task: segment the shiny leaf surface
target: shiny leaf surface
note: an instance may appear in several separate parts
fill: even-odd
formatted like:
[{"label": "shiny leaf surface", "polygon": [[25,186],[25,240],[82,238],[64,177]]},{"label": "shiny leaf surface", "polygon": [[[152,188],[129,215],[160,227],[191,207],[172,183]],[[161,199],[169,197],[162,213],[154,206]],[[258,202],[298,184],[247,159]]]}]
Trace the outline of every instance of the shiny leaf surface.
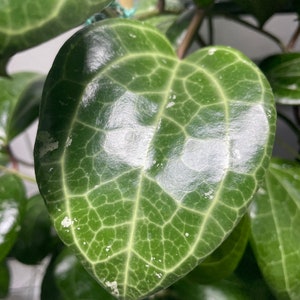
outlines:
[{"label": "shiny leaf surface", "polygon": [[94,13],[102,10],[111,0],[83,0],[79,1],[75,0],[29,0],[25,1],[13,0],[9,1],[1,1],[0,6],[0,65],[4,70],[7,60],[14,54],[25,49],[32,47],[50,39],[70,29],[83,23],[86,18]]},{"label": "shiny leaf surface", "polygon": [[233,273],[244,253],[248,240],[250,225],[249,219],[247,214],[240,222],[225,241],[196,268],[188,275],[190,279],[201,284],[213,283],[214,282],[219,281],[228,277]]},{"label": "shiny leaf surface", "polygon": [[257,261],[267,282],[279,299],[298,299],[300,294],[300,270],[299,265],[300,255],[299,251],[300,247],[300,209],[300,164],[282,160],[273,160],[265,179],[265,183],[259,191],[255,198],[251,212],[252,243]]},{"label": "shiny leaf surface", "polygon": [[9,174],[0,176],[0,262],[5,257],[13,245],[20,229],[20,225],[22,218],[23,212],[26,204],[25,193],[22,181],[18,177]]},{"label": "shiny leaf surface", "polygon": [[260,65],[261,68],[266,75],[273,89],[274,94],[276,102],[281,104],[294,105],[300,105],[300,53],[288,53],[271,56],[264,60]]},{"label": "shiny leaf surface", "polygon": [[99,285],[84,268],[79,262],[75,255],[68,249],[62,251],[55,262],[54,275],[56,284],[60,291],[63,299],[67,300],[68,299],[72,300],[89,299],[114,300],[116,299]]},{"label": "shiny leaf surface", "polygon": [[94,275],[110,292],[122,299],[137,299],[171,284],[190,271],[225,239],[245,212],[247,206],[267,165],[272,146],[275,122],[273,96],[266,80],[258,68],[238,51],[227,47],[217,47],[207,48],[193,54],[183,61],[178,60],[169,41],[154,28],[136,21],[112,19],[92,25],[72,37],[61,49],[46,80],[41,108],[40,120],[34,154],[38,184],[60,236],[66,244],[71,246]]},{"label": "shiny leaf surface", "polygon": [[8,144],[11,140],[14,137],[25,129],[38,115],[37,108],[38,104],[36,100],[28,97],[24,93],[29,92],[29,90],[35,94],[41,90],[32,89],[32,84],[37,81],[40,76],[41,75],[34,73],[23,72],[14,74],[11,78],[0,77],[0,91],[1,89],[0,98],[0,148]]}]

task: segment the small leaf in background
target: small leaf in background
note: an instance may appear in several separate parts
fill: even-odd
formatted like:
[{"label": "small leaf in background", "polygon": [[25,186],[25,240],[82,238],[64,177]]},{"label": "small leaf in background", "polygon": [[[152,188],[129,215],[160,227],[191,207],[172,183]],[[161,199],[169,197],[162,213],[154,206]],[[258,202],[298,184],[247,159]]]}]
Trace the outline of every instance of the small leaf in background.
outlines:
[{"label": "small leaf in background", "polygon": [[93,24],[74,35],[61,49],[46,80],[40,114],[40,119],[35,148],[35,167],[38,184],[56,228],[63,241],[72,248],[90,271],[113,295],[128,299],[139,299],[170,285],[189,272],[222,243],[245,213],[268,164],[272,149],[275,125],[275,115],[273,94],[263,74],[251,61],[238,51],[228,47],[212,47],[203,49],[180,61],[167,39],[153,27],[137,21],[117,19],[110,19]]},{"label": "small leaf in background", "polygon": [[274,94],[276,102],[280,104],[293,105],[300,105],[300,53],[285,53],[271,56],[267,58],[261,62],[260,67],[267,77],[273,89]]},{"label": "small leaf in background", "polygon": [[[58,247],[57,251],[55,251],[52,255],[50,260],[46,268],[45,273],[43,277],[41,286],[40,299],[43,300],[63,300],[63,296],[60,291],[56,283],[56,279],[55,277],[54,270],[56,265],[55,263],[57,258],[60,253],[64,248],[64,246],[60,247]],[[72,299],[75,300],[77,299]]]},{"label": "small leaf in background", "polygon": [[40,87],[34,87],[40,79],[40,74],[25,72],[15,73],[11,78],[0,77],[0,91],[1,89],[0,98],[0,148],[7,145],[16,135],[25,130],[38,115],[37,106],[39,105],[39,101],[41,97],[41,91]]},{"label": "small leaf in background", "polygon": [[39,112],[39,107],[42,95],[42,92],[45,79],[45,76],[39,76],[31,81],[31,82],[26,85],[17,102],[12,114],[11,118],[10,126],[8,134],[8,140],[10,140],[17,135],[23,131],[30,124],[37,119]]},{"label": "small leaf in background", "polygon": [[226,278],[230,276],[236,268],[238,264],[244,253],[248,240],[250,225],[249,219],[247,215],[245,215],[234,230],[231,233],[224,242],[197,267],[190,273],[189,272],[188,278],[192,280],[201,284],[207,284],[219,281]]},{"label": "small leaf in background", "polygon": [[0,262],[5,257],[10,250],[14,243],[20,230],[20,226],[22,219],[26,203],[25,190],[22,181],[17,177],[10,174],[0,176]]},{"label": "small leaf in background", "polygon": [[300,291],[300,267],[299,263],[300,257],[300,186],[300,168],[299,163],[286,161],[286,160],[273,159],[271,163],[263,185],[259,190],[255,198],[251,211],[251,243],[254,250],[255,256],[266,281],[279,299],[299,299]]},{"label": "small leaf in background", "polygon": [[249,242],[241,260],[234,273],[235,273],[236,277],[241,281],[247,290],[247,294],[251,296],[251,299],[276,300],[275,299],[265,281],[258,266],[251,247]]},{"label": "small leaf in background", "polygon": [[0,74],[4,75],[6,63],[11,56],[18,52],[37,45],[50,39],[70,29],[83,23],[85,19],[94,13],[101,11],[107,5],[112,1],[108,0],[96,0],[92,1],[88,0],[39,0],[17,1],[13,0],[11,1],[2,1],[0,7],[0,68],[1,66]]},{"label": "small leaf in background", "polygon": [[[244,285],[238,278],[233,275],[228,278],[220,281],[213,284],[209,284],[203,285],[190,282],[183,279],[176,283],[167,290],[170,295],[172,295],[171,300],[206,300],[210,299],[223,300],[227,300],[231,299],[238,300],[251,300],[253,299]],[[158,300],[161,298],[156,298]]]},{"label": "small leaf in background", "polygon": [[16,259],[25,264],[38,264],[44,258],[54,250],[58,243],[57,238],[53,231],[48,212],[46,208],[43,200],[39,194],[38,195],[31,197],[27,202],[23,220],[21,224],[21,230],[10,255],[14,256]]},{"label": "small leaf in background", "polygon": [[5,260],[0,262],[0,297],[1,299],[6,297],[8,295],[10,282],[10,274],[8,266],[6,261]]},{"label": "small leaf in background", "polygon": [[241,8],[245,9],[245,11],[250,13],[251,14],[256,18],[262,28],[265,23],[273,14],[282,9],[287,5],[287,0],[232,0],[236,3],[241,6]]},{"label": "small leaf in background", "polygon": [[54,275],[56,284],[59,289],[63,299],[67,300],[68,299],[72,300],[81,299],[90,299],[113,300],[116,298],[111,295],[95,281],[87,271],[83,267],[79,262],[75,255],[67,248],[60,253],[55,262],[54,271]]}]

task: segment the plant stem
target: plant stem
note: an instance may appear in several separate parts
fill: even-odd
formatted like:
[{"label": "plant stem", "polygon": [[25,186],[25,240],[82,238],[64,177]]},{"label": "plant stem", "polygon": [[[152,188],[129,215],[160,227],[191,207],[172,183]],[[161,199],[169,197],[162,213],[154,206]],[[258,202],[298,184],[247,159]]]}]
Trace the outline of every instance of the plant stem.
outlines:
[{"label": "plant stem", "polygon": [[299,139],[300,137],[300,130],[297,126],[297,125],[293,124],[295,123],[291,121],[288,117],[281,113],[282,112],[277,111],[278,118],[279,116],[289,127],[295,134]]},{"label": "plant stem", "polygon": [[245,26],[262,34],[266,36],[275,42],[281,50],[284,53],[288,52],[288,50],[281,40],[277,37],[269,32],[262,29],[248,22],[233,15],[229,14],[224,14],[224,16],[230,18],[230,19],[239,23]]},{"label": "plant stem", "polygon": [[200,26],[203,20],[205,13],[204,15],[204,10],[200,9],[197,8],[193,17],[190,23],[185,36],[177,51],[177,55],[179,59],[182,59],[185,55],[192,42],[192,41]]},{"label": "plant stem", "polygon": [[35,178],[32,177],[22,173],[15,169],[5,167],[1,165],[0,166],[0,171],[3,171],[4,173],[8,173],[16,175],[25,180],[33,183],[37,183],[36,182]]},{"label": "plant stem", "polygon": [[287,48],[288,51],[290,51],[294,49],[295,47],[295,45],[299,37],[300,33],[300,23],[298,23],[298,27],[297,27],[288,44],[286,48]]}]

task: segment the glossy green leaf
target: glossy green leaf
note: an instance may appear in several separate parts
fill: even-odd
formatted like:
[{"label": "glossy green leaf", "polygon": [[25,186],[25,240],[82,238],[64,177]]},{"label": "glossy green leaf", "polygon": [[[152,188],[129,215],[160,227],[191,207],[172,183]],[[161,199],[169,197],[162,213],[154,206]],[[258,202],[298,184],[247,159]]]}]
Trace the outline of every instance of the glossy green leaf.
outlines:
[{"label": "glossy green leaf", "polygon": [[25,1],[13,0],[9,1],[1,1],[0,6],[0,63],[2,73],[9,58],[16,53],[25,49],[32,47],[48,40],[72,28],[81,24],[86,18],[94,13],[102,10],[111,0],[83,0],[79,1],[75,0],[29,0]]},{"label": "glossy green leaf", "polygon": [[33,79],[28,85],[26,85],[16,104],[16,105],[10,118],[11,119],[9,131],[9,140],[16,136],[23,131],[30,124],[38,117],[39,112],[39,108],[41,100],[43,87],[45,79],[45,76],[39,76]]},{"label": "glossy green leaf", "polygon": [[0,262],[5,257],[13,245],[16,239],[19,232],[23,213],[26,203],[25,194],[25,190],[22,181],[17,177],[13,175],[9,174],[0,176]]},{"label": "glossy green leaf", "polygon": [[52,255],[50,260],[46,268],[44,276],[42,281],[41,288],[40,299],[43,300],[63,300],[63,297],[56,283],[55,274],[54,275],[54,270],[56,266],[56,260],[58,256],[65,247],[61,243],[61,246],[57,247],[53,254]]},{"label": "glossy green leaf", "polygon": [[226,278],[230,276],[236,268],[239,262],[242,257],[246,247],[248,240],[250,225],[249,219],[247,215],[246,215],[223,243],[211,254],[197,267],[188,275],[190,279],[201,284],[212,283]]},{"label": "glossy green leaf", "polygon": [[270,166],[263,185],[256,196],[251,210],[252,244],[257,261],[267,282],[279,299],[298,299],[300,294],[300,269],[299,265],[300,257],[300,230],[299,232],[300,225],[300,164],[282,160],[273,160]]},{"label": "glossy green leaf", "polygon": [[61,253],[56,260],[54,270],[55,282],[61,293],[63,299],[68,300],[92,299],[111,300],[115,300],[115,298],[99,285],[84,268],[79,262],[75,255],[68,249],[64,249]]},{"label": "glossy green leaf", "polygon": [[1,263],[0,261],[0,297],[1,299],[6,297],[7,296],[9,291],[10,277],[9,269],[8,268],[7,263],[6,261],[2,261]]},{"label": "glossy green leaf", "polygon": [[[8,144],[15,136],[21,132],[36,118],[38,114],[37,110],[38,102],[37,94],[41,92],[40,87],[35,88],[35,84],[39,81],[41,75],[35,73],[23,72],[14,74],[11,78],[1,77],[0,78],[0,148]],[[33,94],[33,97],[28,97]]]},{"label": "glossy green leaf", "polygon": [[36,264],[40,263],[42,259],[52,252],[57,244],[56,236],[53,231],[48,213],[45,206],[44,202],[40,195],[36,195],[29,199],[27,202],[23,220],[21,224],[21,228],[20,233],[16,241],[12,250],[11,255],[13,256],[21,262],[25,264]]},{"label": "glossy green leaf", "polygon": [[269,18],[274,14],[284,8],[287,3],[287,0],[232,0],[241,6],[244,9],[255,17],[259,23],[261,27],[262,27]]},{"label": "glossy green leaf", "polygon": [[285,53],[271,56],[265,59],[260,65],[261,68],[267,77],[273,89],[274,94],[276,102],[281,104],[294,105],[300,105],[300,53]]},{"label": "glossy green leaf", "polygon": [[122,299],[137,299],[171,284],[190,271],[225,239],[245,212],[268,163],[273,140],[275,122],[273,96],[268,83],[258,68],[240,52],[228,47],[215,47],[202,49],[183,60],[178,60],[171,45],[159,31],[143,23],[127,20],[111,19],[86,28],[71,38],[63,47],[57,57],[45,83],[35,150],[35,165],[38,184],[61,239],[73,248],[98,280],[111,292]]},{"label": "glossy green leaf", "polygon": [[[202,285],[189,282],[185,280],[182,280],[178,282],[171,287],[172,294],[169,292],[173,297],[170,298],[170,300],[186,300],[184,299],[193,300],[206,300],[210,299],[223,300],[227,300],[231,299],[238,300],[252,300],[251,296],[248,292],[247,288],[243,284],[237,277],[233,276],[213,284]],[[160,298],[156,299],[159,300]]]}]

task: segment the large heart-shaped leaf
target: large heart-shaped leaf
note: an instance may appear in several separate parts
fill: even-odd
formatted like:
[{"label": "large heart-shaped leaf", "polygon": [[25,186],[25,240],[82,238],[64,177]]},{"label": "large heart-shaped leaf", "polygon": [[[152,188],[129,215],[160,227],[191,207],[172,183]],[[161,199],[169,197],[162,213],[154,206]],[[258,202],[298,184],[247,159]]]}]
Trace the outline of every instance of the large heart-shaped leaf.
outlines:
[{"label": "large heart-shaped leaf", "polygon": [[238,51],[227,47],[215,47],[202,49],[182,61],[178,60],[169,42],[154,28],[136,21],[112,19],[92,25],[72,37],[63,47],[57,57],[45,83],[35,150],[36,174],[40,190],[45,199],[56,228],[64,242],[74,248],[86,266],[103,285],[120,299],[136,299],[169,285],[190,271],[225,239],[245,212],[267,165],[272,147],[275,122],[273,96],[268,83],[258,68]]},{"label": "large heart-shaped leaf", "polygon": [[273,89],[274,94],[276,102],[281,104],[294,105],[300,105],[300,53],[285,53],[271,56],[262,61],[260,67],[267,77]]},{"label": "large heart-shaped leaf", "polygon": [[0,70],[3,73],[7,61],[11,56],[20,51],[34,46],[50,39],[58,35],[63,32],[81,24],[88,16],[103,9],[111,0],[29,0],[25,1],[13,0],[8,1],[1,1],[0,8]]},{"label": "large heart-shaped leaf", "polygon": [[0,176],[0,261],[5,257],[13,245],[20,230],[20,225],[25,207],[26,203],[25,194],[25,190],[21,180],[14,175],[8,174]]},{"label": "large heart-shaped leaf", "polygon": [[271,163],[263,185],[256,196],[251,210],[252,244],[258,263],[267,282],[279,299],[298,299],[300,294],[300,270],[299,266],[300,256],[299,250],[300,246],[300,168],[298,163],[274,159]]}]

